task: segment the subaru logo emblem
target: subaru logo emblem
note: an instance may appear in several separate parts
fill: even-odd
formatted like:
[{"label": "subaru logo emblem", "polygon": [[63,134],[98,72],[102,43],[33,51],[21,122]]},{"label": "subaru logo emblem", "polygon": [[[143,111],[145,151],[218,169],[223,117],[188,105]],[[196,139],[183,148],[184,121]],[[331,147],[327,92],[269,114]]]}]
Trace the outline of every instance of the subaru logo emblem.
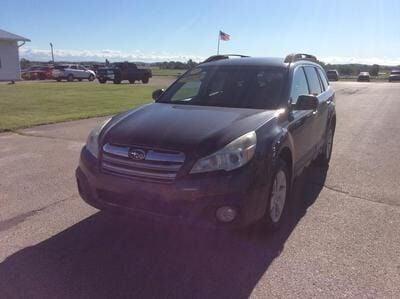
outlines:
[{"label": "subaru logo emblem", "polygon": [[133,159],[134,160],[144,160],[146,156],[146,152],[140,149],[130,149],[128,154],[129,158]]}]

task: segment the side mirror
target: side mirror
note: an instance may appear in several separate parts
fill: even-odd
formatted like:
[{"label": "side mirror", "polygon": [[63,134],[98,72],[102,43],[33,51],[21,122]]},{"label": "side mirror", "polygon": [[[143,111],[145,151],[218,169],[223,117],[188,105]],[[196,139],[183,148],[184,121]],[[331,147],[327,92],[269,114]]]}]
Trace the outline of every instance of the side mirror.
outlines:
[{"label": "side mirror", "polygon": [[293,105],[293,109],[296,110],[311,110],[315,111],[318,109],[319,101],[317,97],[313,95],[300,95],[297,100],[296,104]]},{"label": "side mirror", "polygon": [[159,89],[155,90],[152,94],[152,98],[154,101],[158,101],[156,100],[164,93],[165,89]]}]

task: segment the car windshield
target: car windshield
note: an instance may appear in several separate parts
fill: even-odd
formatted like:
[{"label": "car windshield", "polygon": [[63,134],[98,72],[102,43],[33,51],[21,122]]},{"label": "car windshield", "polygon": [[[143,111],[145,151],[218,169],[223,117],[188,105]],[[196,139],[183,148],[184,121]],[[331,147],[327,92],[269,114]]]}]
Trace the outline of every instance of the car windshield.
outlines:
[{"label": "car windshield", "polygon": [[268,109],[275,109],[279,106],[285,71],[280,68],[273,68],[245,66],[226,66],[218,67],[206,66],[195,68],[187,73],[172,85],[161,97],[158,102],[167,103],[184,104],[206,106],[213,106],[239,108]]}]

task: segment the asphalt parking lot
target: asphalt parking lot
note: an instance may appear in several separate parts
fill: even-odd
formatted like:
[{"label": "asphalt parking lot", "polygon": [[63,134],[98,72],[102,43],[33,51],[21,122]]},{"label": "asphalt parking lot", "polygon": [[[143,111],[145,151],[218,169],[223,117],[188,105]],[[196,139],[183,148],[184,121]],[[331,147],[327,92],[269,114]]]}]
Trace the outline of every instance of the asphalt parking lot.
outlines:
[{"label": "asphalt parking lot", "polygon": [[13,133],[0,133],[0,289],[2,298],[108,298],[112,297],[137,298],[176,298],[319,297],[400,297],[400,90],[400,84],[339,82],[333,84],[337,91],[337,124],[332,161],[328,171],[310,166],[295,183],[289,222],[282,231],[272,236],[256,230],[249,234],[204,230],[139,220],[110,217],[86,205],[78,196],[74,176],[80,150],[90,129],[102,119],[93,119],[36,127]]}]

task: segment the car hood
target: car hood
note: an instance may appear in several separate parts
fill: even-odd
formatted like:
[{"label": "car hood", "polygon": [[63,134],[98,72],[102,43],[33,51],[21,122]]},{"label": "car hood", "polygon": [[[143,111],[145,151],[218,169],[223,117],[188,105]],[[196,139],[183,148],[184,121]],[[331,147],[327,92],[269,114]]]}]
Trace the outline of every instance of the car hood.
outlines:
[{"label": "car hood", "polygon": [[242,109],[236,108],[214,107],[186,105],[178,105],[162,103],[153,103],[127,112],[119,116],[114,117],[104,130],[101,142],[103,144],[107,143],[130,146],[144,146],[157,149],[175,150],[187,153],[196,153],[200,155],[205,155],[217,150],[236,138],[244,134],[257,129],[261,125],[274,118],[277,110]]}]

